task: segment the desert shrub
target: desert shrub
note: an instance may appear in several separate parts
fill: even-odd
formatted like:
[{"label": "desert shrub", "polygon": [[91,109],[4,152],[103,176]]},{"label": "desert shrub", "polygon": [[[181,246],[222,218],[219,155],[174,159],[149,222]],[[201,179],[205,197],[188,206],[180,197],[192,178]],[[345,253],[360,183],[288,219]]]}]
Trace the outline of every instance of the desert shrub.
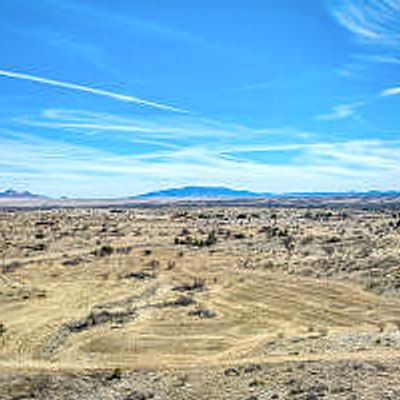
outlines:
[{"label": "desert shrub", "polygon": [[192,245],[193,243],[193,238],[192,240],[191,236],[187,236],[182,238],[182,237],[177,236],[176,238],[175,236],[174,243],[176,245]]},{"label": "desert shrub", "polygon": [[181,232],[180,235],[181,236],[188,236],[190,234],[190,230],[189,232],[188,228],[184,227]]},{"label": "desert shrub", "polygon": [[132,272],[125,275],[124,274],[124,278],[128,279],[145,280],[150,279],[154,279],[156,276],[154,274],[146,272],[147,271],[139,271],[137,272]]},{"label": "desert shrub", "polygon": [[215,231],[210,231],[205,239],[192,238],[191,236],[180,237],[180,236],[175,237],[174,242],[177,245],[187,245],[195,247],[207,247],[211,246],[217,242],[217,239]]},{"label": "desert shrub", "polygon": [[258,387],[263,386],[267,383],[264,380],[257,378],[253,380],[249,383],[249,387]]},{"label": "desert shrub", "polygon": [[391,224],[392,227],[397,230],[398,229],[400,229],[400,219],[392,223]]},{"label": "desert shrub", "polygon": [[228,368],[224,371],[224,375],[227,376],[238,376],[240,375],[240,371],[237,368],[231,367],[229,368]]},{"label": "desert shrub", "polygon": [[116,253],[123,254],[128,254],[133,250],[133,246],[123,246],[125,247],[120,247],[116,249]]},{"label": "desert shrub", "polygon": [[37,244],[36,244],[32,246],[32,250],[37,251],[44,251],[46,249],[46,245],[43,243],[39,243]]},{"label": "desert shrub", "polygon": [[313,219],[313,215],[311,211],[306,211],[303,217],[306,219]]},{"label": "desert shrub", "polygon": [[203,213],[199,213],[197,217],[199,218],[197,219],[207,219],[211,218],[211,215]]},{"label": "desert shrub", "polygon": [[169,262],[168,260],[167,269],[167,270],[171,270],[175,268],[176,264],[176,262],[172,260],[170,260]]},{"label": "desert shrub", "polygon": [[337,236],[333,236],[329,238],[326,241],[326,243],[337,243],[341,242],[341,238]]},{"label": "desert shrub", "polygon": [[35,225],[38,226],[52,226],[56,223],[54,221],[48,220],[50,221],[46,220],[38,220],[40,221],[36,221]]},{"label": "desert shrub", "polygon": [[268,225],[260,228],[259,233],[264,233],[268,235],[266,236],[273,237],[283,237],[288,236],[288,232],[287,229],[280,228],[277,226],[268,226]]},{"label": "desert shrub", "polygon": [[154,260],[149,261],[147,265],[149,267],[154,269],[159,267],[160,266],[160,262],[158,260],[152,259]]},{"label": "desert shrub", "polygon": [[109,213],[114,214],[120,214],[125,212],[125,210],[121,209],[111,209],[110,208]]},{"label": "desert shrub", "polygon": [[62,265],[67,266],[74,266],[78,265],[84,261],[82,258],[78,257],[73,257],[75,258],[68,259],[63,261],[62,264]]},{"label": "desert shrub", "polygon": [[20,262],[18,261],[14,261],[4,265],[2,269],[2,270],[4,273],[11,272],[23,266],[24,265]]},{"label": "desert shrub", "polygon": [[95,255],[99,257],[103,257],[111,255],[114,251],[114,248],[110,245],[102,245],[100,248],[95,251]]},{"label": "desert shrub", "polygon": [[203,279],[199,279],[197,278],[191,283],[187,283],[177,286],[173,287],[172,290],[175,291],[183,292],[188,291],[203,291],[205,288],[205,282]]},{"label": "desert shrub", "polygon": [[207,319],[216,317],[217,315],[215,311],[207,309],[198,309],[196,310],[191,311],[187,314],[190,316],[198,317],[202,319]]},{"label": "desert shrub", "polygon": [[324,211],[326,212],[321,211],[316,213],[314,218],[315,220],[326,221],[333,217],[333,213],[330,211]]},{"label": "desert shrub", "polygon": [[165,303],[164,306],[175,307],[187,307],[191,305],[196,304],[196,302],[192,297],[186,296],[180,296],[175,300],[171,302]]},{"label": "desert shrub", "polygon": [[117,367],[118,368],[114,368],[112,372],[105,378],[110,381],[116,380],[120,380],[122,376],[122,371],[121,369]]},{"label": "desert shrub", "polygon": [[235,239],[245,239],[246,237],[246,235],[244,233],[240,232],[236,233],[234,233],[233,236]]},{"label": "desert shrub", "polygon": [[291,236],[285,236],[282,238],[282,242],[285,248],[289,253],[293,251],[295,246],[295,241],[293,237]]},{"label": "desert shrub", "polygon": [[332,256],[334,254],[335,248],[331,246],[324,246],[322,247],[324,251],[328,256]]},{"label": "desert shrub", "polygon": [[205,245],[208,246],[210,246],[216,243],[217,241],[217,239],[215,231],[210,231],[205,241]]}]

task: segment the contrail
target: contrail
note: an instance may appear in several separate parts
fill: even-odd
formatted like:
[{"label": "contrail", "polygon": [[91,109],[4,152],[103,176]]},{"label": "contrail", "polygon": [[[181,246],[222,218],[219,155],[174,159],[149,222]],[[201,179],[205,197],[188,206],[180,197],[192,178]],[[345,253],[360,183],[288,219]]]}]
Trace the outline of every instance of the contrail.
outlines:
[{"label": "contrail", "polygon": [[44,84],[89,93],[114,99],[125,102],[128,102],[143,105],[158,109],[171,111],[178,113],[188,113],[188,111],[171,106],[135,97],[112,92],[100,89],[94,88],[72,83],[45,78],[37,76],[0,69],[0,75],[12,78],[26,80]]}]

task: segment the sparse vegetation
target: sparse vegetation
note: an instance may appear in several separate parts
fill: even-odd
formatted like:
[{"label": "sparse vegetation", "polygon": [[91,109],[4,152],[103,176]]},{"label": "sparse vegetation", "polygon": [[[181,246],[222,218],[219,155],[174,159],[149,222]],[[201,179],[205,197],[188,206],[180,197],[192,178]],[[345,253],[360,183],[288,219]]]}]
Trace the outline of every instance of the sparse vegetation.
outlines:
[{"label": "sparse vegetation", "polygon": [[213,318],[217,316],[216,312],[212,311],[212,310],[200,308],[189,312],[188,314],[189,316],[193,316],[201,318]]},{"label": "sparse vegetation", "polygon": [[172,290],[175,291],[183,292],[188,291],[203,291],[205,288],[205,283],[203,279],[196,279],[191,283],[187,283],[173,287]]},{"label": "sparse vegetation", "polygon": [[114,248],[110,245],[104,245],[102,246],[94,252],[94,255],[98,257],[104,257],[109,256],[114,253]]},{"label": "sparse vegetation", "polygon": [[[217,399],[224,387],[228,397],[237,400],[256,398],[348,398],[353,395],[370,400],[383,397],[379,381],[394,388],[400,371],[396,361],[400,351],[398,312],[400,302],[399,211],[366,209],[212,208],[199,209],[177,209],[55,210],[0,213],[0,253],[1,257],[0,302],[0,398],[32,398],[58,400],[50,395],[56,386],[65,398],[73,398],[69,389],[100,398],[147,399],[169,396],[175,398]],[[61,370],[71,368],[66,360],[76,360],[76,368],[87,368],[88,376],[61,375],[53,380],[41,380],[31,389],[36,378],[24,381],[20,394],[13,378],[2,379],[1,368],[13,369],[22,358],[33,370],[36,362],[44,372],[56,364]],[[361,381],[373,382],[375,392],[366,396]],[[206,381],[203,369],[209,364]]]},{"label": "sparse vegetation", "polygon": [[215,231],[210,231],[205,239],[195,238],[191,237],[188,232],[185,236],[181,236],[175,237],[174,242],[174,244],[179,245],[184,245],[201,248],[202,247],[209,247],[217,243],[217,237]]},{"label": "sparse vegetation", "polygon": [[124,274],[124,278],[129,279],[145,280],[148,279],[155,279],[156,276],[152,273],[149,273],[145,271],[139,271],[137,272],[132,272],[125,275]]}]

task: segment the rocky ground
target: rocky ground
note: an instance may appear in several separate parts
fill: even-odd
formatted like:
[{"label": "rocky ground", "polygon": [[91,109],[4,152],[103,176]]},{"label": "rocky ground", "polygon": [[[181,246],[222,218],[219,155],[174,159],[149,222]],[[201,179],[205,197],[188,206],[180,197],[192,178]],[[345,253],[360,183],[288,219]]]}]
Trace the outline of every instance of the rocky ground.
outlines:
[{"label": "rocky ground", "polygon": [[236,207],[212,208],[165,208],[143,209],[69,209],[4,211],[0,215],[0,399],[279,399],[400,399],[399,361],[400,357],[400,211],[395,209],[327,208],[316,209]]},{"label": "rocky ground", "polygon": [[28,399],[65,399],[76,400],[81,399],[106,400],[110,399],[126,400],[165,399],[232,399],[237,400],[288,399],[310,400],[323,399],[372,399],[396,400],[400,397],[399,359],[387,360],[361,361],[357,360],[290,362],[276,364],[248,364],[234,367],[214,369],[176,370],[124,371],[94,372],[75,374],[60,373],[44,374],[2,374],[0,378],[0,388],[3,400]]}]

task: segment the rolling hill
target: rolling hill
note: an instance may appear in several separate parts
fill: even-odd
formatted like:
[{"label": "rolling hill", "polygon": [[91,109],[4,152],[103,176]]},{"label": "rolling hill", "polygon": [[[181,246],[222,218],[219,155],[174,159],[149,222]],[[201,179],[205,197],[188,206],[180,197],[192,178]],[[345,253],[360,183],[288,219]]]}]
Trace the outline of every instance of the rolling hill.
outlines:
[{"label": "rolling hill", "polygon": [[45,198],[45,196],[37,194],[34,194],[28,191],[17,191],[11,188],[1,192],[0,193],[0,198],[11,199],[34,199]]},{"label": "rolling hill", "polygon": [[195,198],[199,199],[204,198],[210,199],[211,198],[261,198],[267,195],[245,190],[237,190],[224,187],[210,186],[187,186],[180,188],[175,188],[152,192],[137,196],[136,198],[143,199],[172,198]]}]

